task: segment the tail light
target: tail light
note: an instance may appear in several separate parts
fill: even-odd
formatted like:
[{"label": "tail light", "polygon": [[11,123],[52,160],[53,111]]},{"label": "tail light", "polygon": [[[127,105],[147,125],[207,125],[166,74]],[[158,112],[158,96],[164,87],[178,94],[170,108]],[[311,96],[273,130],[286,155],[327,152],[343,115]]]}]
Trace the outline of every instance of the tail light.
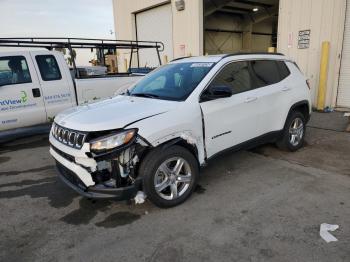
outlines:
[{"label": "tail light", "polygon": [[306,83],[309,89],[310,90],[311,90],[310,81],[308,80],[306,80]]}]

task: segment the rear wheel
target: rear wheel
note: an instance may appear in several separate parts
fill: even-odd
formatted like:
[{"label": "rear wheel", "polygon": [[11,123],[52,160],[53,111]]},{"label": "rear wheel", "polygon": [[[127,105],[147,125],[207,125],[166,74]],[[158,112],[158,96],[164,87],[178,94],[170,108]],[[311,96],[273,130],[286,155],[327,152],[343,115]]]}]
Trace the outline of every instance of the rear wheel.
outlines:
[{"label": "rear wheel", "polygon": [[191,152],[184,148],[179,146],[173,146],[166,149],[158,148],[151,152],[146,157],[141,164],[139,172],[143,177],[143,188],[147,196],[151,201],[151,202],[160,207],[172,207],[183,203],[192,193],[195,187],[199,173],[198,162]]},{"label": "rear wheel", "polygon": [[297,111],[293,111],[289,116],[286,122],[283,132],[282,136],[276,143],[279,148],[285,150],[291,151],[295,151],[299,149],[303,146],[306,128],[306,121],[304,116],[301,112]]}]

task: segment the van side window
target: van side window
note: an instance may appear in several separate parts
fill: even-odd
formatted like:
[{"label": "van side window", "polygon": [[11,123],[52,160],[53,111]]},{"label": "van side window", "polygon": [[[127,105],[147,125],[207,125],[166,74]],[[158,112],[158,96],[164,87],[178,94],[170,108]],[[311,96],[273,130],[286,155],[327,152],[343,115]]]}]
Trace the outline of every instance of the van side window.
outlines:
[{"label": "van side window", "polygon": [[61,73],[59,69],[59,67],[55,58],[53,55],[38,55],[35,57],[38,65],[42,80],[47,81],[51,81],[58,80],[62,79]]},{"label": "van side window", "polygon": [[227,65],[222,69],[209,86],[229,86],[231,89],[233,94],[236,94],[251,90],[253,88],[251,76],[249,70],[249,62],[244,61],[240,62],[234,62]]},{"label": "van side window", "polygon": [[19,84],[26,83],[30,83],[32,82],[29,70],[28,65],[24,56],[7,56],[5,57],[0,57],[0,86],[5,85]]}]

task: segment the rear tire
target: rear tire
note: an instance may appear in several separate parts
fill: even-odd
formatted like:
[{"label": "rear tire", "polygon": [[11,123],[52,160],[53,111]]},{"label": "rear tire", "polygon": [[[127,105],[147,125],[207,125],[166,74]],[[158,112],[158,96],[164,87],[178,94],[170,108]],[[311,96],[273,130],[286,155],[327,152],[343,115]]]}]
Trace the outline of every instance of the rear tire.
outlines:
[{"label": "rear tire", "polygon": [[195,188],[199,174],[199,169],[198,162],[192,153],[180,146],[175,145],[165,149],[161,147],[155,149],[149,153],[141,163],[139,171],[143,178],[143,189],[151,202],[157,206],[163,208],[173,207],[182,203],[191,195]]},{"label": "rear tire", "polygon": [[283,150],[292,152],[296,151],[302,147],[303,147],[305,134],[306,130],[306,123],[305,116],[299,111],[292,111],[288,117],[285,124],[281,138],[276,142],[277,147]]}]

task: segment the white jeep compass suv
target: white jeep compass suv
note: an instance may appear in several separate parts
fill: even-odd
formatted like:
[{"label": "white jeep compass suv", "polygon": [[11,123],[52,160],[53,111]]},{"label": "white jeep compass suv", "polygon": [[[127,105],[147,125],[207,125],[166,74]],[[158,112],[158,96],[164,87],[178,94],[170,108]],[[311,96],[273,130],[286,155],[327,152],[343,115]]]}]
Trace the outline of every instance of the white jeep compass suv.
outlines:
[{"label": "white jeep compass suv", "polygon": [[103,101],[66,110],[56,117],[50,135],[50,152],[56,161],[60,176],[65,183],[84,196],[91,198],[113,198],[121,200],[133,198],[139,190],[143,190],[151,201],[159,207],[171,207],[184,202],[192,193],[198,180],[200,167],[204,165],[215,156],[223,151],[250,148],[266,142],[275,142],[281,148],[294,151],[302,147],[305,134],[305,127],[311,112],[310,92],[305,78],[296,65],[281,54],[242,54],[238,54],[183,58],[175,60],[148,74],[123,94]]}]

